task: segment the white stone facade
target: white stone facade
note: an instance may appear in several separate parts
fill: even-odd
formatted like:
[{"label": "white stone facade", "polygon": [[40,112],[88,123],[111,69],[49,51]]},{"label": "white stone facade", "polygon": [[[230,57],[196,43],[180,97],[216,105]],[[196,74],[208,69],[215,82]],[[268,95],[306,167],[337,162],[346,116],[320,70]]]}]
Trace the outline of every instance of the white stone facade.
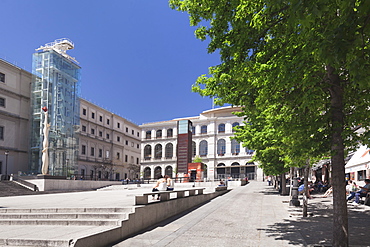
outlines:
[{"label": "white stone facade", "polygon": [[235,141],[230,140],[233,135],[233,126],[238,125],[243,125],[243,118],[234,115],[231,113],[241,109],[237,107],[224,107],[205,111],[196,117],[176,119],[167,121],[145,124],[141,125],[142,131],[141,148],[142,152],[141,161],[141,173],[143,178],[148,179],[152,179],[159,175],[167,175],[176,176],[176,156],[177,134],[177,121],[186,119],[191,121],[193,125],[193,133],[192,137],[193,147],[193,157],[199,156],[207,167],[207,171],[204,177],[209,180],[228,177],[239,178],[243,178],[246,176],[250,179],[257,179],[257,166],[251,160],[254,151],[243,147]]},{"label": "white stone facade", "polygon": [[80,99],[80,130],[79,147],[78,170],[78,178],[98,180],[104,180],[108,179],[112,180],[133,179],[139,178],[140,156],[140,151],[141,131],[139,126],[84,99]]},{"label": "white stone facade", "polygon": [[[15,174],[19,171],[25,172],[28,171],[28,149],[30,133],[29,121],[30,109],[30,90],[32,78],[32,74],[12,64],[0,59],[0,173],[4,175],[7,169],[7,174]],[[9,150],[8,156],[7,158],[4,151]]]}]

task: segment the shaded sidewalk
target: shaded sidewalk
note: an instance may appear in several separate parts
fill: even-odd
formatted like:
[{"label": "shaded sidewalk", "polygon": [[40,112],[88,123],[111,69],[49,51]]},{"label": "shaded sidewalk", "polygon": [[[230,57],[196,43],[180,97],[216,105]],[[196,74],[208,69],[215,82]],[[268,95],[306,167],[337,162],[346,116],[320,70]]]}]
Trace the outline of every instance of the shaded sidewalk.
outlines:
[{"label": "shaded sidewalk", "polygon": [[[309,201],[309,211],[313,216],[306,218],[301,217],[302,208],[289,207],[289,196],[281,196],[271,187],[262,182],[253,181],[245,186],[236,188],[223,196],[216,198],[209,203],[178,216],[165,221],[115,245],[115,247],[134,245],[138,247],[143,246],[250,246],[331,246],[332,230],[332,198],[323,198],[317,197]],[[370,207],[362,205],[357,207],[349,205],[350,246],[369,246],[368,226],[370,221]]]}]

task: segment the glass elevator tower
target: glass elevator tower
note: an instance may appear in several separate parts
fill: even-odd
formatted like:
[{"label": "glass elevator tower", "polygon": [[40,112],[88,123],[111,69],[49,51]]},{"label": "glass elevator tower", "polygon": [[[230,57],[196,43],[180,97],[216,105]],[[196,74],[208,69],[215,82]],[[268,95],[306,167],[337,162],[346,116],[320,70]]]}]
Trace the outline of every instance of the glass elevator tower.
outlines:
[{"label": "glass elevator tower", "polygon": [[34,76],[31,89],[31,132],[30,171],[35,174],[39,174],[41,171],[42,163],[41,159],[42,155],[42,151],[44,116],[42,108],[46,106],[50,125],[49,138],[49,145],[48,149],[49,163],[48,174],[56,176],[69,176],[77,172],[78,144],[79,110],[79,99],[80,67],[75,59],[67,54],[66,51],[74,48],[74,44],[68,39],[63,38],[47,44],[35,50],[39,52],[33,53],[33,74]]}]

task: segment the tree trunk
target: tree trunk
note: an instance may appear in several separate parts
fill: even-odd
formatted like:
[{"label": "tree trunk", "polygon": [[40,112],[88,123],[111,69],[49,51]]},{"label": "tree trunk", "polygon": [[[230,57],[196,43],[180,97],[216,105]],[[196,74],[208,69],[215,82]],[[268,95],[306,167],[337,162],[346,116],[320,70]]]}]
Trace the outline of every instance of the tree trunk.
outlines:
[{"label": "tree trunk", "polygon": [[306,165],[304,169],[304,187],[303,204],[303,217],[307,217],[308,215],[308,193],[309,195],[308,181],[310,162],[308,159],[306,162]]},{"label": "tree trunk", "polygon": [[281,184],[280,182],[281,190],[281,195],[287,195],[286,180],[286,174],[284,173],[282,174],[281,175],[281,180],[280,178]]},{"label": "tree trunk", "polygon": [[344,147],[342,134],[344,127],[343,100],[343,89],[341,85],[340,77],[330,65],[326,67],[328,79],[330,84],[331,108],[332,137],[331,150],[332,179],[333,197],[333,246],[341,246],[345,247],[349,246],[348,237],[348,215],[345,194],[346,196],[345,187],[345,172],[344,151]]}]

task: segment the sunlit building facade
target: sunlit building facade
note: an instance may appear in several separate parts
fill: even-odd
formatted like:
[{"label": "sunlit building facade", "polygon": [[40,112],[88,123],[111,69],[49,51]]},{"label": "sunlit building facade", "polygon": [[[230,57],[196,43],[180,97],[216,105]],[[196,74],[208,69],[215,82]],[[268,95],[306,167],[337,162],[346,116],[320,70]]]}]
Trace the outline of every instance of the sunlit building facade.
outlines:
[{"label": "sunlit building facade", "polygon": [[0,174],[5,175],[16,174],[20,171],[25,173],[28,169],[28,162],[29,152],[28,148],[30,132],[29,124],[30,108],[30,89],[32,78],[32,74],[25,70],[2,59],[0,59]]},{"label": "sunlit building facade", "polygon": [[192,133],[192,157],[199,157],[206,167],[204,175],[205,180],[221,179],[231,177],[235,179],[242,179],[246,177],[250,179],[257,179],[257,165],[251,161],[254,151],[241,146],[243,145],[230,137],[234,136],[234,126],[243,125],[243,118],[232,114],[232,112],[240,111],[240,107],[223,107],[202,112],[199,116],[187,118],[175,119],[167,121],[144,124],[140,126],[142,129],[142,142],[141,147],[142,151],[141,164],[142,175],[144,179],[149,179],[156,178],[160,175],[168,175],[172,177],[176,176],[176,170],[177,126],[178,120],[190,120],[193,126]]}]

